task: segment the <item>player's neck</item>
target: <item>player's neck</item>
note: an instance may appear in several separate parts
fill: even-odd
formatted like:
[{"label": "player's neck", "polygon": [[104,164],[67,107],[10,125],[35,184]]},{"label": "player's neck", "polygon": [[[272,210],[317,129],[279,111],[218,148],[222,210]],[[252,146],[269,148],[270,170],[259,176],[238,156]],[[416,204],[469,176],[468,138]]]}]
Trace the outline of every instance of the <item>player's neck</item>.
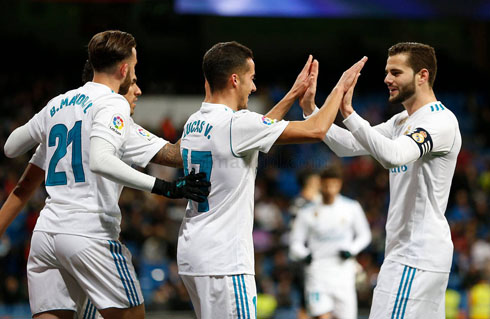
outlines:
[{"label": "player's neck", "polygon": [[432,89],[429,90],[425,92],[420,92],[413,95],[413,96],[402,103],[404,107],[407,111],[409,116],[416,112],[418,110],[425,105],[434,102],[438,101],[437,100],[434,93]]},{"label": "player's neck", "polygon": [[335,197],[337,196],[327,196],[322,194],[322,196],[323,204],[327,205],[331,205],[335,201]]},{"label": "player's neck", "polygon": [[98,83],[103,84],[107,86],[113,91],[117,93],[119,92],[119,90],[121,83],[119,80],[108,74],[104,73],[95,73],[92,81],[96,83]]},{"label": "player's neck", "polygon": [[225,105],[232,109],[232,110],[237,111],[238,109],[238,104],[235,99],[233,95],[229,94],[227,94],[224,92],[213,92],[215,93],[206,94],[206,96],[204,102],[208,103],[221,104]]}]

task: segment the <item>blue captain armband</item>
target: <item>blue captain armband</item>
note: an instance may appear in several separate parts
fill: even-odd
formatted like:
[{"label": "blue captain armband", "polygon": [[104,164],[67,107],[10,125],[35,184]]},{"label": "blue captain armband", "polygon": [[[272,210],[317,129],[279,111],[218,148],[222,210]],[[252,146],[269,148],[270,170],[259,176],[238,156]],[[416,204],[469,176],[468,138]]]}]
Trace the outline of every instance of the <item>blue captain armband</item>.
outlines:
[{"label": "blue captain armband", "polygon": [[414,140],[419,149],[420,153],[420,157],[421,157],[431,151],[433,147],[433,143],[432,139],[430,135],[425,129],[421,128],[416,128],[415,131],[414,131],[406,135],[413,140]]}]

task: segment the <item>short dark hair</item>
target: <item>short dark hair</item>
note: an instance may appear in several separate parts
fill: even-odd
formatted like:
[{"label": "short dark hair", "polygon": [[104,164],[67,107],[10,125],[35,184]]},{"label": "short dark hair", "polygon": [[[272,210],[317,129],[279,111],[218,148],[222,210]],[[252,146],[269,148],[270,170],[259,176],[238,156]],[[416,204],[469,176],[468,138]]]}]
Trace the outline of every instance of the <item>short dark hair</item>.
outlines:
[{"label": "short dark hair", "polygon": [[86,60],[82,73],[82,83],[84,84],[87,82],[92,81],[94,73],[93,70],[92,66],[89,60]]},{"label": "short dark hair", "polygon": [[310,177],[317,175],[319,174],[314,170],[309,168],[304,168],[306,169],[303,169],[297,173],[297,181],[300,187],[300,188],[304,188],[306,185]]},{"label": "short dark hair", "polygon": [[247,59],[253,59],[253,52],[245,46],[235,41],[229,42],[221,42],[216,44],[207,51],[204,56],[202,66],[204,75],[210,86],[211,92],[224,89],[230,75],[234,73],[246,70],[247,64]]},{"label": "short dark hair", "polygon": [[343,179],[343,175],[342,168],[341,169],[340,165],[334,164],[333,165],[329,165],[320,173],[320,177],[323,181],[323,179],[332,178],[339,179]]},{"label": "short dark hair", "polygon": [[437,61],[434,48],[428,45],[414,42],[402,42],[394,45],[388,49],[388,56],[392,56],[404,53],[408,55],[408,64],[414,71],[414,73],[418,73],[421,69],[426,68],[429,72],[429,86],[432,88],[435,81],[437,70]]},{"label": "short dark hair", "polygon": [[118,63],[132,56],[132,49],[136,47],[136,42],[134,37],[129,33],[117,30],[108,30],[95,34],[90,41],[88,45],[88,57],[94,71],[101,72],[108,72]]}]

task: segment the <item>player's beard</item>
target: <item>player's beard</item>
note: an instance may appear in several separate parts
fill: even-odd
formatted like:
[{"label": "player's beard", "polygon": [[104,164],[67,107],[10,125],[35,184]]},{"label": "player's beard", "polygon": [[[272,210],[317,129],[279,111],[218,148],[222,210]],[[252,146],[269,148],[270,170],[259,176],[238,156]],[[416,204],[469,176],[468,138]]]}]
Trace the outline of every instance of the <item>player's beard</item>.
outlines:
[{"label": "player's beard", "polygon": [[127,94],[129,89],[131,85],[131,79],[130,72],[127,72],[127,75],[123,82],[120,86],[118,94],[123,95]]},{"label": "player's beard", "polygon": [[393,104],[397,104],[405,102],[408,99],[412,97],[415,93],[415,77],[414,77],[412,82],[404,86],[399,86],[398,89],[398,95],[389,98],[389,102]]}]

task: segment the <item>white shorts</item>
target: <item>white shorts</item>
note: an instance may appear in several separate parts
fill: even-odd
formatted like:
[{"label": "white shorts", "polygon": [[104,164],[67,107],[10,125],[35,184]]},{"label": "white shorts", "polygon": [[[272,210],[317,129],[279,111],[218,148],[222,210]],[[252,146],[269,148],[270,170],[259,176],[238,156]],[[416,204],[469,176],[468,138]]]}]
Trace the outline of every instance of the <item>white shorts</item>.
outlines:
[{"label": "white shorts", "polygon": [[131,259],[131,255],[128,249],[118,241],[97,239],[74,235],[49,233],[37,231],[33,233],[27,267],[29,295],[31,310],[33,314],[53,310],[71,310],[76,312],[86,301],[87,296],[96,309],[117,308],[128,308],[137,306],[143,303],[143,298]]},{"label": "white shorts", "polygon": [[374,290],[372,304],[369,319],[418,319],[422,318],[441,319],[445,319],[445,293],[448,283],[449,273],[427,271],[418,269],[389,260],[385,260],[378,275],[377,284]]},{"label": "white shorts", "polygon": [[306,271],[305,278],[305,296],[308,313],[312,316],[319,316],[328,313],[332,313],[335,317],[345,319],[356,319],[358,314],[357,307],[357,300],[355,284],[355,264],[350,261],[346,261],[344,265],[332,267],[321,267],[321,269],[315,269],[311,267]]},{"label": "white shorts", "polygon": [[184,283],[191,298],[197,318],[200,319],[256,319],[256,302],[257,298],[255,280],[254,275],[243,275],[217,276],[193,276],[181,275]]}]

